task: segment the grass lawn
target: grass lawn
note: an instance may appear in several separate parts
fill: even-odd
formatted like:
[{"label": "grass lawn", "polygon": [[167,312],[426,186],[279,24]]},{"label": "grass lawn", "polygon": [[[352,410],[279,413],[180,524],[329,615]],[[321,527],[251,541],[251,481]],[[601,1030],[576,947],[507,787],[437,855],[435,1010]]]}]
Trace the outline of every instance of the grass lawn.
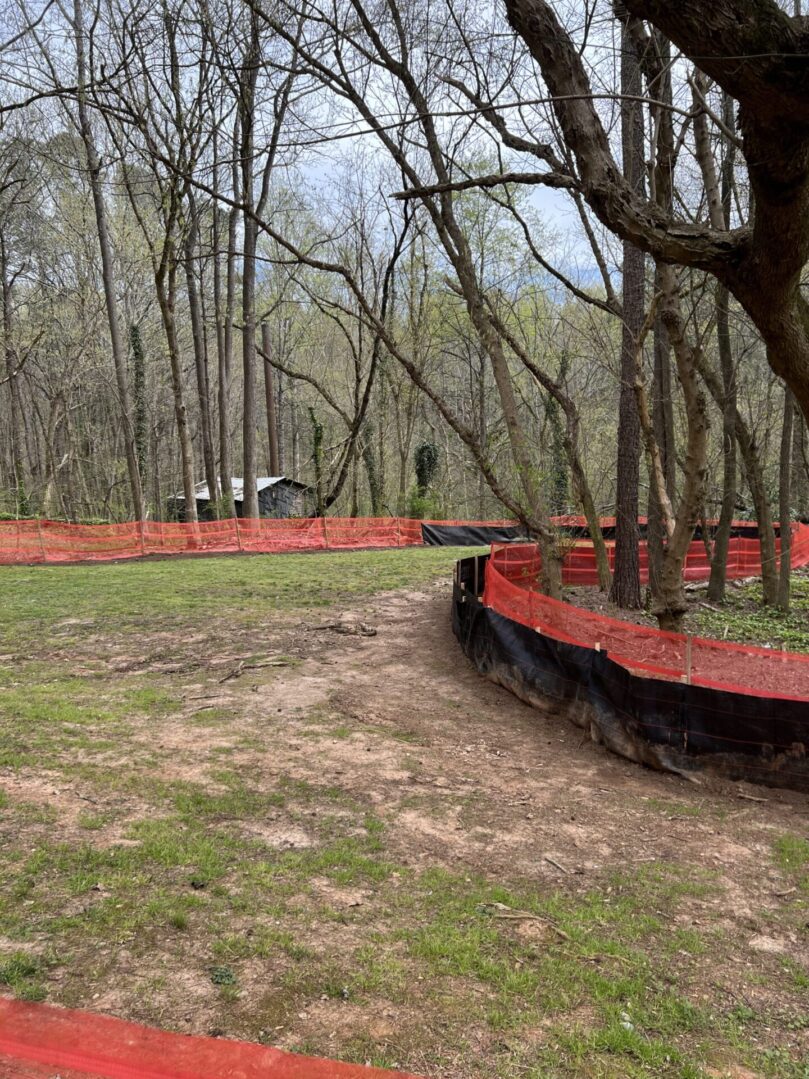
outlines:
[{"label": "grass lawn", "polygon": [[560,719],[533,711],[472,673],[450,636],[448,582],[457,549],[427,549],[333,554],[184,559],[89,566],[2,568],[0,577],[0,988],[19,996],[93,1009],[188,1032],[246,1038],[302,1051],[412,1070],[439,1079],[574,1077],[809,1077],[809,847],[805,801],[794,795],[723,785],[701,788],[609,757]]}]

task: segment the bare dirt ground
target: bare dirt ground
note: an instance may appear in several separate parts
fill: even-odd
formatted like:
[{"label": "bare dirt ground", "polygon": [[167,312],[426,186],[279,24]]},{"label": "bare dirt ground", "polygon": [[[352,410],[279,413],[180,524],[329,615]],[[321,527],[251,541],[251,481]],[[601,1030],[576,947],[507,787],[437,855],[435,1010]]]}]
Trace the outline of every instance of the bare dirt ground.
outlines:
[{"label": "bare dirt ground", "polygon": [[[698,785],[614,758],[552,712],[532,709],[476,674],[451,636],[447,585],[443,582],[414,591],[386,592],[343,608],[280,614],[273,626],[225,632],[219,621],[179,636],[169,629],[68,646],[56,658],[77,675],[135,681],[173,694],[177,704],[128,729],[126,742],[71,748],[71,767],[0,768],[8,803],[30,807],[13,825],[20,861],[42,841],[84,851],[81,864],[43,863],[52,895],[20,886],[21,866],[8,878],[17,903],[7,939],[0,920],[0,958],[16,949],[44,959],[38,977],[48,998],[186,1031],[260,1039],[285,1047],[410,1068],[443,1079],[560,1075],[801,1076],[809,1056],[807,892],[788,853],[809,831],[806,798],[794,793],[707,779]],[[142,827],[165,819],[168,804],[189,844],[224,835],[232,845],[221,867],[207,847],[172,856]],[[155,919],[113,917],[125,870]],[[196,833],[195,797],[208,822]],[[151,862],[121,862],[148,849]],[[75,927],[92,916],[92,938]]]}]

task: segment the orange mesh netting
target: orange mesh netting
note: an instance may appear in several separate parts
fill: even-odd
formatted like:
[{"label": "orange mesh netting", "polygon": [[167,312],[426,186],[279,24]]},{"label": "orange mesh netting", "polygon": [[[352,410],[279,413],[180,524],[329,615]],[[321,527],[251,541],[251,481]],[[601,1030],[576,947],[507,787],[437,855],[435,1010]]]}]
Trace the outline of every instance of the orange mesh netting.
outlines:
[{"label": "orange mesh netting", "polygon": [[[566,584],[585,585],[598,584],[594,546],[589,538],[571,540],[561,540],[568,548],[563,565],[563,579]],[[761,555],[759,539],[753,535],[735,535],[730,538],[727,560],[727,579],[736,579],[761,575]],[[689,547],[684,566],[685,581],[705,580],[710,572],[710,556],[703,540],[694,539]],[[809,564],[809,527],[793,523],[791,561],[794,567]],[[648,584],[648,552],[646,542],[642,540],[639,545],[639,556],[641,583]],[[579,517],[554,518],[554,523],[571,527],[585,527],[584,519]],[[605,544],[611,570],[614,566],[615,541],[606,540]],[[749,530],[756,527],[752,521],[736,521],[733,528]],[[601,519],[602,529],[614,526],[615,518]],[[780,539],[775,539],[776,554],[780,556]],[[640,518],[638,523],[645,524],[645,518]]]},{"label": "orange mesh netting", "polygon": [[[494,545],[487,564],[483,602],[498,613],[556,639],[606,651],[615,662],[641,674],[760,696],[809,699],[809,656],[694,637],[620,621],[545,597],[537,588],[541,563],[535,545]],[[586,547],[589,541],[578,541],[564,560],[563,577],[567,583],[598,584],[591,544],[588,564]],[[731,541],[729,576],[742,577],[760,574],[760,557],[757,541],[735,536]],[[793,567],[809,564],[809,526],[793,525],[791,557]],[[706,578],[710,566],[701,541],[689,553],[689,579]],[[647,567],[644,543],[642,565]]]},{"label": "orange mesh netting", "polygon": [[514,521],[436,522],[394,517],[380,518],[330,518],[234,519],[200,522],[196,524],[151,521],[117,524],[79,525],[50,521],[0,521],[0,564],[61,563],[83,561],[102,561],[169,554],[248,552],[261,553],[422,546],[421,524],[464,525],[499,527],[513,525]]}]

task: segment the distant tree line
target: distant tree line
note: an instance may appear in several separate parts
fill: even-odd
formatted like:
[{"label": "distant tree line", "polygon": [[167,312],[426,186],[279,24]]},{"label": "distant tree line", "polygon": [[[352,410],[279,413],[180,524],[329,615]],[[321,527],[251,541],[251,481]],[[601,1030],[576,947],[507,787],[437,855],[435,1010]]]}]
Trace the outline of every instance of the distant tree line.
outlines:
[{"label": "distant tree line", "polygon": [[[519,518],[541,547],[545,589],[558,596],[565,548],[550,519],[560,512],[583,514],[594,536],[601,586],[623,607],[640,606],[637,517],[648,514],[652,605],[662,625],[677,628],[686,609],[682,565],[696,525],[718,518],[716,531],[703,530],[712,557],[711,598],[723,599],[730,523],[739,516],[760,522],[765,603],[789,604],[789,559],[777,557],[775,523],[809,513],[809,307],[805,293],[809,238],[809,30],[797,0],[680,0],[509,1],[482,8],[465,0],[306,0],[98,0],[5,5],[0,57],[0,267],[3,367],[0,382],[0,511],[80,520],[161,517],[177,493],[195,518],[194,486],[204,479],[220,516],[233,515],[232,475],[244,477],[245,515],[257,516],[256,476],[282,473],[310,484],[316,513]],[[617,554],[613,576],[598,520],[617,516]]]}]

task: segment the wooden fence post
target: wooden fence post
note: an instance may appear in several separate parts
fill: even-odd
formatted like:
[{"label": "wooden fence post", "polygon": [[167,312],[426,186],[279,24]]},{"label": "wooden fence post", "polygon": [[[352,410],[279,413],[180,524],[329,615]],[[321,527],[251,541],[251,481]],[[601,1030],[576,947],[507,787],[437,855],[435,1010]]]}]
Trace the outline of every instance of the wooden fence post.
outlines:
[{"label": "wooden fence post", "polygon": [[686,640],[686,684],[690,685],[692,680],[692,637],[689,633]]},{"label": "wooden fence post", "polygon": [[41,522],[38,518],[37,521],[37,532],[42,559],[43,562],[47,562],[47,558],[42,535]]}]

